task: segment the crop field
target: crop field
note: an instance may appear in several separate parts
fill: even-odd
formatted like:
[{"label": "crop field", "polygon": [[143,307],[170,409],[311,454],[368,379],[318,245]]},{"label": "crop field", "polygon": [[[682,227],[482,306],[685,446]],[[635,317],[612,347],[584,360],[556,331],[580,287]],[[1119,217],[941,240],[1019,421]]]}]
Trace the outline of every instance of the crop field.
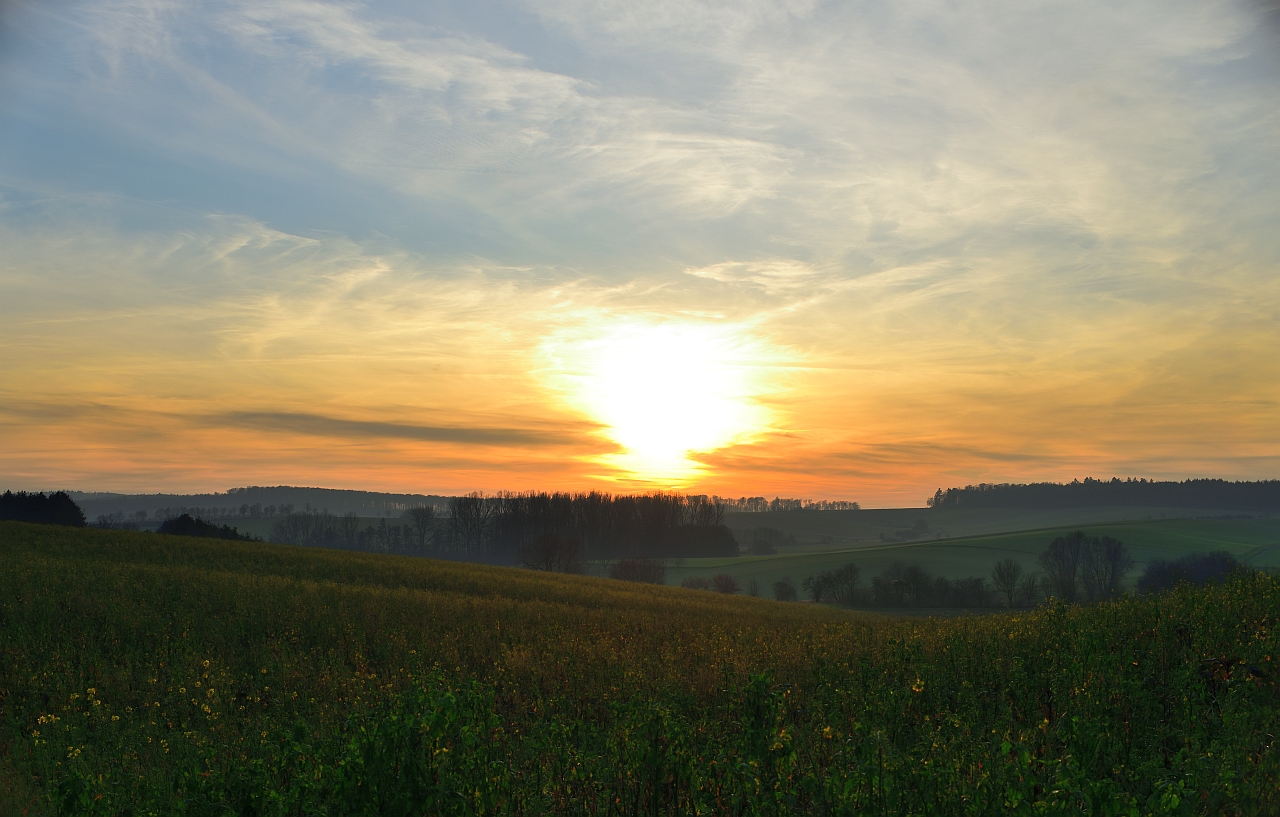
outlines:
[{"label": "crop field", "polygon": [[676,584],[687,577],[729,573],[744,587],[754,579],[766,594],[773,582],[789,577],[798,583],[805,577],[852,562],[860,567],[865,580],[895,562],[920,564],[934,574],[954,578],[969,576],[988,576],[994,563],[1008,557],[1019,559],[1027,570],[1035,569],[1036,559],[1054,538],[1078,529],[1095,536],[1109,535],[1124,542],[1140,568],[1153,558],[1176,558],[1188,553],[1225,550],[1252,567],[1270,568],[1280,566],[1280,519],[1183,519],[1080,525],[962,538],[887,544],[879,543],[823,550],[781,550],[777,555],[711,559],[686,559],[668,569],[667,583]]},{"label": "crop field", "polygon": [[0,814],[371,815],[500,814],[1062,814],[1275,814],[1280,808],[1280,700],[1274,680],[1280,585],[1266,574],[1243,575],[1221,585],[1082,608],[1054,605],[1028,612],[948,619],[894,619],[820,607],[505,568],[260,544],[0,522]]}]

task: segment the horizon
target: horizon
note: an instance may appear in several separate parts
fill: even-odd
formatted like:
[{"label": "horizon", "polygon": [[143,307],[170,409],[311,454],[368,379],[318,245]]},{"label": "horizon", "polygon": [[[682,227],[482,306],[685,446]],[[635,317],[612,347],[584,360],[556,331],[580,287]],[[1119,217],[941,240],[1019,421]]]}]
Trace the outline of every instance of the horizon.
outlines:
[{"label": "horizon", "polygon": [[1250,0],[979,6],[817,2],[500,3],[480,9],[466,3],[151,0],[19,2],[0,5],[0,438],[0,479],[24,491],[75,484],[114,493],[208,493],[232,482],[442,495],[509,490],[648,492],[850,500],[869,508],[913,507],[940,488],[986,483],[1068,482],[1101,472],[1161,480],[1261,480],[1280,474],[1280,357],[1280,9]]}]

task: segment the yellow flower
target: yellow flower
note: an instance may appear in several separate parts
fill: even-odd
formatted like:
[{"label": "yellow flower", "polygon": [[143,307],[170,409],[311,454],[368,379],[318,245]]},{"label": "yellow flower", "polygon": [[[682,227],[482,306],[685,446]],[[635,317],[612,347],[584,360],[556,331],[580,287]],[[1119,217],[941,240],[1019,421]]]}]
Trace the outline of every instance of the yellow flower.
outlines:
[{"label": "yellow flower", "polygon": [[911,686],[912,691],[916,693],[920,693],[924,691],[925,686],[923,681],[917,677],[916,682]]}]

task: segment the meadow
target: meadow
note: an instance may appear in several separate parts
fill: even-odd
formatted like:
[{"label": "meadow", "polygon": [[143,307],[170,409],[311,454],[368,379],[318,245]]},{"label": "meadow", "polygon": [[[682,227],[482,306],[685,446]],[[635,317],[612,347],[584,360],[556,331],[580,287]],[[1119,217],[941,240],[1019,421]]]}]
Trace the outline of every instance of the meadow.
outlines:
[{"label": "meadow", "polygon": [[1076,609],[1054,604],[1032,611],[950,619],[896,619],[829,608],[479,565],[125,532],[0,523],[0,794],[3,814],[387,814],[1273,814],[1280,810],[1280,704],[1274,679],[1280,585],[1266,574],[1241,575],[1224,584]]},{"label": "meadow", "polygon": [[[683,560],[668,567],[667,582],[674,585],[691,576],[710,577],[721,572],[733,575],[744,589],[754,579],[766,596],[773,582],[789,577],[798,583],[804,578],[852,562],[861,569],[864,583],[894,562],[919,564],[934,574],[954,578],[969,576],[989,577],[993,565],[1004,558],[1016,558],[1028,570],[1036,570],[1036,560],[1053,539],[1079,529],[1092,536],[1111,536],[1125,543],[1137,565],[1131,583],[1146,563],[1155,558],[1173,559],[1187,554],[1221,550],[1256,568],[1280,567],[1280,518],[1250,519],[1159,519],[1070,525],[975,536],[890,543],[873,542],[836,547],[801,546],[780,549],[776,555]],[[788,524],[782,514],[758,514],[775,517],[774,525]],[[792,517],[821,517],[827,514],[792,513]],[[750,540],[739,534],[739,543],[745,548]],[[998,524],[996,517],[985,524]]]}]

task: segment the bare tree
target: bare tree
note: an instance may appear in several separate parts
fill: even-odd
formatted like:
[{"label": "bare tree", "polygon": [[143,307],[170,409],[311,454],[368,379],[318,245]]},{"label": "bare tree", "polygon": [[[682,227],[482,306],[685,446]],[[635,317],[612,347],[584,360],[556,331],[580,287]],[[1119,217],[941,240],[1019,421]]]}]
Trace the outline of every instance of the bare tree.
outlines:
[{"label": "bare tree", "polygon": [[350,512],[337,519],[337,532],[341,542],[346,547],[355,548],[358,542],[359,530],[359,520],[357,516],[354,512]]},{"label": "bare tree", "polygon": [[1018,594],[1025,605],[1029,607],[1034,606],[1042,600],[1042,581],[1037,571],[1032,571],[1023,578],[1018,587]]},{"label": "bare tree", "polygon": [[1023,571],[1021,563],[1014,559],[1008,558],[997,563],[992,570],[992,581],[997,591],[1004,595],[1010,608],[1015,607],[1015,597]]},{"label": "bare tree", "polygon": [[821,574],[817,576],[810,576],[803,580],[802,585],[803,590],[810,595],[814,603],[821,603],[823,598],[829,589],[827,578],[827,574]]},{"label": "bare tree", "polygon": [[484,546],[494,506],[481,494],[476,492],[471,494],[450,498],[449,505],[451,518],[450,523],[455,540],[454,545],[468,555],[478,554]]},{"label": "bare tree", "polygon": [[581,545],[577,539],[560,537],[553,534],[547,533],[517,550],[517,557],[525,567],[552,572],[573,573],[582,573]]},{"label": "bare tree", "polygon": [[1077,531],[1065,537],[1054,538],[1047,550],[1039,558],[1039,562],[1045,572],[1049,588],[1054,593],[1063,601],[1074,604],[1077,594],[1077,585],[1084,547],[1087,538],[1083,532]]},{"label": "bare tree", "polygon": [[1082,578],[1090,600],[1099,601],[1111,598],[1118,594],[1122,581],[1133,567],[1134,563],[1123,543],[1109,536],[1089,539],[1084,546],[1081,566]]},{"label": "bare tree", "polygon": [[845,606],[851,606],[855,603],[857,587],[860,580],[860,569],[851,562],[841,567],[824,575],[828,586],[836,603]]},{"label": "bare tree", "polygon": [[410,508],[406,513],[410,521],[413,537],[421,553],[426,554],[430,546],[434,544],[437,530],[435,522],[436,513],[434,506],[425,505]]},{"label": "bare tree", "polygon": [[904,568],[901,573],[901,579],[915,606],[919,607],[931,581],[931,577],[921,566],[912,564]]},{"label": "bare tree", "polygon": [[684,588],[698,590],[712,590],[712,584],[709,578],[700,576],[686,578],[682,581],[680,586]]}]

